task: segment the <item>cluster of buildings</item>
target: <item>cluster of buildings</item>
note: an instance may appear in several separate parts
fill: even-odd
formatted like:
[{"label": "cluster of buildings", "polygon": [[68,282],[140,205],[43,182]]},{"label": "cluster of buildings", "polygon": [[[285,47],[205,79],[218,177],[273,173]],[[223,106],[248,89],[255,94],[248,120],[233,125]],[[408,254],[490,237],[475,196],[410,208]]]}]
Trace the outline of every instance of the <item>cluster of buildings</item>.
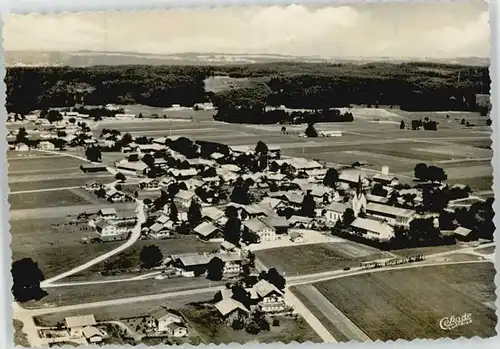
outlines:
[{"label": "cluster of buildings", "polygon": [[209,265],[214,258],[219,258],[222,262],[222,276],[225,278],[230,278],[238,276],[241,272],[246,257],[245,256],[241,249],[226,241],[222,241],[219,251],[212,253],[189,253],[172,255],[168,257],[163,261],[163,265],[166,269],[165,274],[172,274],[187,277],[192,277],[206,274]]},{"label": "cluster of buildings", "polygon": [[125,240],[126,239],[137,222],[137,217],[133,216],[129,217],[124,217],[118,216],[116,210],[113,208],[103,208],[94,214],[89,214],[88,225],[95,230],[95,237],[104,242]]}]

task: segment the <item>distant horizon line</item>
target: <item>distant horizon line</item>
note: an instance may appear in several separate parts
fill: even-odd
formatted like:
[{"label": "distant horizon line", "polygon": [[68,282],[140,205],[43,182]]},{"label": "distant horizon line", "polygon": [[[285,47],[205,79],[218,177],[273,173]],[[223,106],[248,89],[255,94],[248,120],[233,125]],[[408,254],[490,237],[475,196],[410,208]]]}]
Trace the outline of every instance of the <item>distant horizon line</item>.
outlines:
[{"label": "distant horizon line", "polygon": [[464,59],[479,59],[490,60],[492,57],[484,56],[454,56],[444,57],[422,56],[340,56],[331,56],[307,55],[298,55],[278,53],[235,53],[213,52],[190,51],[171,53],[160,53],[133,51],[107,50],[83,50],[79,49],[69,50],[43,49],[16,49],[12,50],[3,48],[5,53],[14,52],[39,52],[62,53],[73,53],[116,54],[136,55],[159,56],[193,55],[211,55],[234,56],[273,56],[293,58],[302,58],[328,60],[337,59],[347,59],[351,60],[362,59],[391,59],[395,60],[402,59],[428,59],[441,60]]}]

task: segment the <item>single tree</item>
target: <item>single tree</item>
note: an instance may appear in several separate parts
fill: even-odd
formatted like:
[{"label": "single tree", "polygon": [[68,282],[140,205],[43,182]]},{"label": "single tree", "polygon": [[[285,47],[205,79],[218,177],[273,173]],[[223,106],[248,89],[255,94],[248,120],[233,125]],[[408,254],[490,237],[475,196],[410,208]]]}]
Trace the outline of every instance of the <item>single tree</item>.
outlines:
[{"label": "single tree", "polygon": [[301,212],[303,216],[310,217],[315,217],[316,213],[315,212],[316,207],[316,203],[313,196],[312,196],[310,192],[308,192],[304,197],[301,206]]},{"label": "single tree", "polygon": [[284,277],[274,268],[270,268],[267,273],[267,281],[274,285],[275,286],[279,289],[282,290],[284,289],[286,285],[286,281]]},{"label": "single tree", "polygon": [[86,150],[85,154],[88,160],[89,160],[93,162],[97,162],[101,161],[102,157],[101,153],[101,149],[98,147],[90,147]]},{"label": "single tree", "polygon": [[336,184],[337,183],[339,179],[339,175],[338,171],[334,168],[329,168],[327,171],[323,180],[323,184],[326,186],[330,187],[335,188]]},{"label": "single tree", "polygon": [[400,129],[405,129],[405,124],[404,120],[401,120],[400,127]]},{"label": "single tree", "polygon": [[188,222],[193,226],[198,225],[201,221],[202,220],[201,207],[197,200],[193,199],[189,207],[187,217],[188,215]]},{"label": "single tree", "polygon": [[241,237],[241,222],[239,218],[235,217],[230,217],[227,221],[223,229],[223,233],[224,239],[225,240],[232,243],[239,246],[239,242]]},{"label": "single tree", "polygon": [[116,179],[122,182],[126,181],[126,177],[123,173],[119,172],[115,175],[115,179]]},{"label": "single tree", "polygon": [[172,201],[171,205],[170,203],[169,217],[173,222],[177,222],[178,220],[178,210],[176,204]]},{"label": "single tree", "polygon": [[428,179],[428,168],[426,164],[424,163],[420,163],[416,165],[414,169],[414,176],[419,180],[424,181]]},{"label": "single tree", "polygon": [[346,209],[343,215],[343,219],[342,224],[343,222],[344,227],[349,227],[350,225],[355,219],[354,211],[350,208],[346,208]]},{"label": "single tree", "polygon": [[262,141],[258,141],[255,148],[255,153],[259,155],[267,155],[268,151],[268,146]]},{"label": "single tree", "polygon": [[33,299],[38,300],[47,294],[40,288],[40,284],[45,278],[37,263],[30,258],[23,258],[12,263],[11,273],[13,280],[12,292],[15,300],[19,302],[25,302]]},{"label": "single tree", "polygon": [[210,260],[210,261],[207,266],[207,278],[210,280],[215,281],[219,281],[222,279],[223,275],[224,262],[219,258],[215,257]]},{"label": "single tree", "polygon": [[309,123],[308,126],[305,131],[305,135],[308,137],[318,137],[318,134],[314,126],[314,123]]},{"label": "single tree", "polygon": [[155,245],[147,245],[149,246],[144,246],[141,251],[139,256],[142,268],[147,268],[147,269],[159,266],[163,260],[163,256],[160,249]]}]

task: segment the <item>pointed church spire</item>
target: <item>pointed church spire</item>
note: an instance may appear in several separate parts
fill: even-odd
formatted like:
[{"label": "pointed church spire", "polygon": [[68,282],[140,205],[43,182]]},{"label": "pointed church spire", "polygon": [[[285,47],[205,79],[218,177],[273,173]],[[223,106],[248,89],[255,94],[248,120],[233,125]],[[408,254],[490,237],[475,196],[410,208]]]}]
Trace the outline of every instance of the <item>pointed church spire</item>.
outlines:
[{"label": "pointed church spire", "polygon": [[362,188],[363,190],[362,183],[361,174],[359,174],[357,187],[356,189],[356,193],[358,197],[362,195]]}]

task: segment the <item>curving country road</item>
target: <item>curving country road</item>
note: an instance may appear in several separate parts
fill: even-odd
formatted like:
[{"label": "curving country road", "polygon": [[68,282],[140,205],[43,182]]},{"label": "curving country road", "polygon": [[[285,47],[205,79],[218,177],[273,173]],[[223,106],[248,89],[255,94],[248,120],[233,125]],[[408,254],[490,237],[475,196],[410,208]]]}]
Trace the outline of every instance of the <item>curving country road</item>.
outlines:
[{"label": "curving country road", "polygon": [[59,280],[82,271],[88,268],[105,260],[110,257],[123,251],[131,246],[140,238],[141,234],[141,226],[146,220],[144,209],[144,204],[141,200],[136,199],[137,205],[135,212],[137,219],[137,223],[133,228],[131,234],[126,242],[115,249],[97,257],[92,260],[70,270],[48,279],[44,280],[41,284],[41,288],[48,287],[52,283]]}]

